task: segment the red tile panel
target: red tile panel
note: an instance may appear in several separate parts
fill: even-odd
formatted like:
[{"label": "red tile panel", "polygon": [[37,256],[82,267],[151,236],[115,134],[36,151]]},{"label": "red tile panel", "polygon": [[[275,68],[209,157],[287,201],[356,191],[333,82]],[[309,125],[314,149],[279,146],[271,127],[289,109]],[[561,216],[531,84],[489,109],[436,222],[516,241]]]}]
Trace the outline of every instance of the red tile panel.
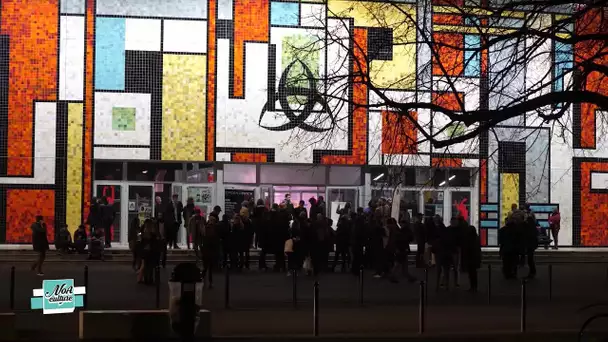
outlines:
[{"label": "red tile panel", "polygon": [[234,2],[234,45],[233,74],[233,95],[236,97],[244,97],[245,64],[245,42],[249,41],[268,42],[269,36],[269,0],[240,0]]},{"label": "red tile panel", "polygon": [[442,107],[448,110],[457,111],[463,111],[464,108],[462,108],[461,103],[464,104],[464,93],[460,92],[456,93],[452,92],[432,92],[432,103]]},{"label": "red tile panel", "polygon": [[580,209],[580,241],[582,246],[603,246],[608,245],[608,231],[605,224],[608,219],[608,193],[591,193],[591,172],[608,172],[608,162],[581,162],[580,199],[580,208],[572,208],[575,212]]},{"label": "red tile panel", "polygon": [[264,163],[268,162],[267,154],[263,153],[233,153],[231,157],[231,161],[233,162],[248,163]]},{"label": "red tile panel", "polygon": [[84,139],[83,144],[84,148],[83,155],[83,190],[82,194],[83,206],[83,213],[82,218],[87,219],[92,197],[92,178],[93,146],[93,127],[94,105],[94,71],[95,39],[95,0],[86,0],[85,26],[85,73],[84,122],[83,128],[84,132]]},{"label": "red tile panel", "polygon": [[459,76],[463,73],[464,67],[464,35],[457,33],[433,33],[433,39],[435,44],[433,48],[439,56],[438,59],[433,56],[433,75],[440,76]]},{"label": "red tile panel", "polygon": [[216,22],[217,0],[208,0],[208,16],[207,59],[207,90],[206,94],[207,108],[206,136],[207,138],[207,160],[211,161],[215,160],[215,118],[216,72]]},{"label": "red tile panel", "polygon": [[461,15],[449,14],[433,14],[433,24],[454,25],[462,25],[463,23],[463,18]]},{"label": "red tile panel", "polygon": [[[417,153],[417,129],[413,122],[408,118],[397,113],[389,111],[382,111],[382,154],[413,154]],[[411,112],[410,114],[414,120],[417,120],[417,112]]]},{"label": "red tile panel", "polygon": [[487,246],[487,229],[480,229],[480,234],[481,246]]},{"label": "red tile panel", "polygon": [[439,168],[461,168],[463,164],[462,159],[458,158],[432,158],[432,167]]},{"label": "red tile panel", "polygon": [[[352,151],[350,156],[323,156],[321,162],[324,164],[336,164],[363,165],[366,163],[367,141],[367,125],[368,121],[366,105],[368,104],[368,90],[366,85],[361,82],[361,76],[353,77],[353,97],[354,107],[352,121]],[[353,56],[356,60],[353,63],[353,75],[367,75],[367,65],[365,56],[367,55],[367,30],[363,28],[355,28],[353,31],[353,45],[357,47],[353,52]]]},{"label": "red tile panel", "polygon": [[487,201],[487,161],[486,159],[482,159],[481,161],[480,159],[480,202],[482,203],[486,203]]},{"label": "red tile panel", "polygon": [[38,0],[34,1],[12,0],[2,0],[0,4],[1,13],[0,20],[0,34],[8,35],[10,40],[8,118],[8,145],[7,174],[11,176],[30,176],[33,172],[33,101],[55,101],[57,89],[58,27],[59,6],[57,0]]},{"label": "red tile panel", "polygon": [[53,190],[31,190],[12,189],[7,190],[6,227],[6,243],[31,243],[31,232],[30,227],[35,221],[35,216],[42,215],[47,225],[47,235],[50,242],[54,240],[55,194]]},{"label": "red tile panel", "polygon": [[[601,66],[608,67],[608,56],[605,52],[605,42],[598,40],[585,40],[575,45],[575,60],[576,64],[592,62]],[[608,14],[608,9],[604,8],[588,10],[576,23],[576,34],[580,35],[591,34],[608,34],[608,21],[605,19]],[[580,147],[587,148],[594,148],[596,141],[596,115],[597,105],[586,103],[581,105],[581,122]],[[605,75],[595,71],[590,73],[585,81],[585,90],[599,93],[608,96],[608,83],[605,79]]]}]

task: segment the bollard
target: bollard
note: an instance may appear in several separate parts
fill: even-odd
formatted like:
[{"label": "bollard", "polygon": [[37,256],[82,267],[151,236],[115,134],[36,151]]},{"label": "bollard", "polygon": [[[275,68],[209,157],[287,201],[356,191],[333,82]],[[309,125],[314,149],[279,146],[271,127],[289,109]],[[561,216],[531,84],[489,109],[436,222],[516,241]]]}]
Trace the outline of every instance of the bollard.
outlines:
[{"label": "bollard", "polygon": [[293,305],[294,309],[297,309],[297,302],[298,304],[297,295],[297,270],[295,269],[292,270],[293,283],[293,287],[292,292],[293,290],[292,297]]},{"label": "bollard", "polygon": [[88,265],[85,265],[84,268],[84,286],[86,290],[86,291],[83,297],[83,310],[86,310],[88,307],[88,297],[90,293],[89,283],[88,278],[89,278],[89,274]]},{"label": "bollard", "polygon": [[229,309],[230,307],[230,265],[226,265],[225,270],[225,299],[224,297],[225,305],[225,309]]},{"label": "bollard", "polygon": [[526,330],[527,310],[526,281],[525,279],[522,279],[521,284],[521,305],[520,326],[520,332],[525,334]]},{"label": "bollard", "polygon": [[549,299],[551,302],[552,298],[552,294],[553,290],[552,287],[553,269],[552,265],[551,264],[548,266],[549,288]]},{"label": "bollard", "polygon": [[426,286],[425,282],[421,281],[420,284],[419,306],[419,334],[424,334],[425,328],[425,308]]},{"label": "bollard", "polygon": [[363,306],[364,300],[364,268],[365,267],[361,266],[359,272],[359,284],[358,288],[359,292],[359,305],[362,306]]},{"label": "bollard", "polygon": [[488,266],[488,299],[487,297],[488,304],[491,304],[492,290],[492,280],[491,273],[492,269],[490,263]]},{"label": "bollard", "polygon": [[15,267],[13,266],[11,267],[10,280],[10,294],[9,292],[10,298],[10,309],[13,310],[14,310],[15,304]]},{"label": "bollard", "polygon": [[313,293],[313,336],[315,337],[319,336],[319,284],[316,280],[313,287],[314,292]]},{"label": "bollard", "polygon": [[155,300],[157,310],[158,309],[160,309],[160,286],[161,282],[160,275],[160,267],[156,265],[155,270],[156,290],[156,295]]}]

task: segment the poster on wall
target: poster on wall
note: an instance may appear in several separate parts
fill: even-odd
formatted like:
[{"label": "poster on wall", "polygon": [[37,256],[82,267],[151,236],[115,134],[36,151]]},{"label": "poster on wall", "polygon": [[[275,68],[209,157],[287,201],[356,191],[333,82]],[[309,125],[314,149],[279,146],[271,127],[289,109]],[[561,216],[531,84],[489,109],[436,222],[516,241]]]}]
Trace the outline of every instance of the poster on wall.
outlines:
[{"label": "poster on wall", "polygon": [[453,191],[452,194],[452,217],[457,217],[462,216],[468,222],[470,222],[470,197],[471,195],[469,191]]},{"label": "poster on wall", "polygon": [[195,206],[199,208],[204,216],[208,215],[211,211],[212,199],[212,194],[211,187],[188,187],[188,198],[193,198]]},{"label": "poster on wall", "polygon": [[242,202],[246,200],[248,201],[254,198],[254,190],[230,190],[226,189],[225,192],[225,203],[224,210],[225,214],[229,215],[229,217],[232,217],[234,213],[238,213],[240,211]]}]

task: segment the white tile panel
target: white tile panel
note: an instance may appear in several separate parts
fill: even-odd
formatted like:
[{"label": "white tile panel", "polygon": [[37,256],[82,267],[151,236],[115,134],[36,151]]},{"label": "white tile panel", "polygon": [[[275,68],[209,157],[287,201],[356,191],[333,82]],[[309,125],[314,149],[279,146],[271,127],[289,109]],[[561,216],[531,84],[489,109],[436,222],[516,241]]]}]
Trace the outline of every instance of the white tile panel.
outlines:
[{"label": "white tile panel", "polygon": [[206,53],[207,47],[207,21],[165,20],[164,25],[163,50],[167,52],[202,53]]},{"label": "white tile panel", "polygon": [[83,101],[84,68],[85,48],[85,21],[84,17],[70,16],[61,16],[60,21],[59,80],[59,99],[70,101]]},{"label": "white tile panel", "polygon": [[151,51],[161,51],[161,21],[152,19],[142,19],[126,18],[125,39],[125,49],[128,50]]}]

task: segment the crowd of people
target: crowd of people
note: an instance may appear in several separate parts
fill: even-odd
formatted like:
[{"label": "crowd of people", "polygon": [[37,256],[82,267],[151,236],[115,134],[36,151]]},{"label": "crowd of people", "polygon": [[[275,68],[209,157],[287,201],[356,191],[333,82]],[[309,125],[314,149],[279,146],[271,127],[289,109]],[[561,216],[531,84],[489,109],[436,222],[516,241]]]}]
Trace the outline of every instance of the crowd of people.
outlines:
[{"label": "crowd of people", "polygon": [[[449,226],[445,226],[443,218],[438,215],[411,214],[406,210],[401,210],[397,218],[391,217],[392,205],[387,199],[371,200],[366,208],[353,209],[350,203],[337,210],[338,223],[328,217],[323,197],[309,199],[309,208],[302,200],[294,207],[288,194],[280,204],[268,206],[263,200],[242,202],[232,213],[224,214],[218,205],[206,216],[190,197],[184,206],[175,194],[166,204],[158,196],[155,214],[142,222],[139,217],[134,217],[128,227],[128,242],[133,255],[132,267],[137,271],[138,283],[154,284],[153,270],[158,266],[165,267],[168,248],[178,248],[176,243],[179,228],[183,223],[187,230],[187,247],[194,249],[197,259],[202,264],[207,286],[213,287],[213,271],[227,266],[236,271],[250,268],[250,249],[259,248],[258,269],[268,272],[267,255],[274,255],[275,262],[271,271],[284,272],[289,276],[299,271],[312,275],[339,270],[358,275],[361,268],[373,270],[374,278],[384,278],[396,283],[402,277],[411,282],[416,281],[407,268],[411,244],[416,245],[416,268],[436,268],[438,289],[450,287],[452,273],[454,286],[460,287],[460,272],[468,273],[470,291],[477,291],[477,271],[481,265],[481,244],[477,230],[461,216],[452,217]],[[527,260],[530,278],[535,278],[536,272],[534,253],[538,246],[539,225],[529,205],[519,208],[514,204],[498,234],[503,273],[506,279],[516,278],[517,270]],[[66,225],[59,230],[55,241],[58,251],[84,253],[88,245],[89,258],[103,257],[103,250],[107,245],[107,220],[103,219],[104,200],[93,202],[101,207],[90,211],[102,216],[90,216],[87,222],[91,228],[91,239],[87,238],[85,226],[81,225],[72,238]],[[39,258],[31,268],[40,274],[48,244],[45,225],[41,216],[37,218],[32,228],[34,249],[39,252]],[[556,248],[560,217],[557,210],[550,216],[549,221]],[[335,257],[330,260],[331,251]]]}]

